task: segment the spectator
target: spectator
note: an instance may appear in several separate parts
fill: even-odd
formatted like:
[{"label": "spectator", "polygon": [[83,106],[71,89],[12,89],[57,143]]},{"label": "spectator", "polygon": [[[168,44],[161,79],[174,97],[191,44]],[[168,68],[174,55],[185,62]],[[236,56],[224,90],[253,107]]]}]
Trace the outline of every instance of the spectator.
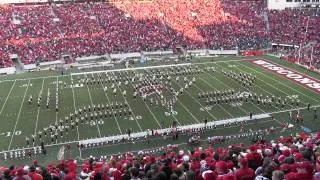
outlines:
[{"label": "spectator", "polygon": [[24,174],[24,170],[21,168],[20,168],[17,170],[16,177],[13,178],[13,180],[31,180],[30,176]]},{"label": "spectator", "polygon": [[30,176],[32,180],[43,180],[43,178],[40,174],[36,172],[36,167],[35,166],[31,166],[30,169],[30,171],[28,175]]},{"label": "spectator", "polygon": [[130,171],[131,180],[140,180],[139,175],[139,170],[136,168],[131,168]]},{"label": "spectator", "polygon": [[272,180],[284,180],[284,172],[283,171],[275,170],[277,171],[273,171],[272,176]]},{"label": "spectator", "polygon": [[271,180],[272,176],[273,168],[272,166],[265,166],[267,167],[263,167],[262,170],[262,174],[255,177],[255,180]]},{"label": "spectator", "polygon": [[246,158],[242,158],[239,163],[240,168],[235,172],[235,176],[237,180],[250,180],[254,179],[255,175],[255,174],[254,170],[248,167],[248,160]]}]

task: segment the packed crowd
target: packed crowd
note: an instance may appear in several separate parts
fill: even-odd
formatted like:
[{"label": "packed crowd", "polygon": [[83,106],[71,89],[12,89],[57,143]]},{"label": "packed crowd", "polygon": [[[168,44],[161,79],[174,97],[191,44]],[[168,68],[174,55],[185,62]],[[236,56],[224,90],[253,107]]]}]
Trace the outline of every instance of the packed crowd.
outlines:
[{"label": "packed crowd", "polygon": [[285,48],[273,49],[289,57],[289,59],[304,65],[308,66],[313,69],[320,70],[320,33],[319,29],[320,19],[320,12],[316,10],[297,10],[287,9],[282,11],[270,11],[269,14],[270,31],[271,29],[270,37],[274,43],[280,43],[299,46],[303,48]]},{"label": "packed crowd", "polygon": [[316,180],[320,178],[320,151],[319,147],[320,139],[320,133],[316,134],[300,133],[294,136],[281,137],[276,141],[267,142],[261,139],[254,144],[246,148],[241,144],[230,145],[225,148],[220,147],[216,148],[210,146],[206,148],[198,147],[191,151],[179,150],[179,146],[170,146],[161,149],[163,152],[159,154],[142,152],[134,153],[129,152],[118,156],[102,157],[98,158],[92,157],[81,164],[73,160],[62,161],[57,164],[40,165],[36,159],[32,165],[3,167],[0,168],[1,178],[4,179],[27,180],[56,179],[73,180],[78,179],[107,180],[112,179],[116,180],[127,179],[163,179],[178,180],[182,179],[191,180],[282,180]]},{"label": "packed crowd", "polygon": [[[155,0],[150,2],[118,3],[111,4],[101,3],[75,3],[13,6],[9,5],[0,6],[0,44],[0,67],[13,66],[9,54],[17,54],[25,64],[33,63],[37,61],[49,61],[58,59],[64,54],[68,54],[74,57],[97,55],[108,53],[129,52],[171,49],[180,44],[188,49],[204,48],[217,49],[233,49],[238,48],[242,50],[253,49],[261,49],[266,47],[269,41],[279,43],[298,44],[313,41],[319,41],[320,35],[318,29],[320,19],[319,12],[314,12],[294,10],[274,11],[267,11],[265,2],[261,0],[252,1],[214,0],[205,0],[185,1],[173,0],[169,1]],[[305,30],[308,25],[308,32],[306,36]]]},{"label": "packed crowd", "polygon": [[280,58],[293,63],[298,63],[312,70],[316,71],[320,71],[320,43],[316,43],[311,45],[307,47],[298,48],[286,47],[280,47],[275,46],[272,48],[272,52],[277,55],[281,57]]}]

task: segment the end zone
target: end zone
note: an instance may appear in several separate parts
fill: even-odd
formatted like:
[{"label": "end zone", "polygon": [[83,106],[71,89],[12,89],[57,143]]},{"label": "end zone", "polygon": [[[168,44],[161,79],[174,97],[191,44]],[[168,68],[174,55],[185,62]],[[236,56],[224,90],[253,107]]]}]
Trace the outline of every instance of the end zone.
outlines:
[{"label": "end zone", "polygon": [[296,84],[305,88],[313,91],[319,94],[320,94],[320,80],[314,78],[291,69],[269,61],[264,59],[258,59],[251,61],[247,61],[257,66],[267,70],[279,76],[287,79],[295,83]]}]

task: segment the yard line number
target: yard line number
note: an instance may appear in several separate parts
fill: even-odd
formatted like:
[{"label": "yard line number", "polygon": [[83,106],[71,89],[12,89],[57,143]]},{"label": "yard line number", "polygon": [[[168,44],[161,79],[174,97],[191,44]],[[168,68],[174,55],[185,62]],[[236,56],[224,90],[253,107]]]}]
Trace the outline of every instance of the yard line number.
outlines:
[{"label": "yard line number", "polygon": [[6,132],[0,133],[0,135],[7,137],[11,137],[12,135],[13,134],[13,135],[17,136],[21,135],[23,133],[19,130],[17,131],[16,132],[15,130],[14,135],[13,132]]},{"label": "yard line number", "polygon": [[[105,121],[101,119],[97,121],[92,120],[90,121],[86,121],[85,125],[86,124],[92,126],[96,126],[98,123],[98,125],[102,125],[106,122]],[[132,121],[135,120],[136,119],[139,120],[143,119],[142,118],[142,116],[138,115],[136,117],[135,115],[135,119],[134,119],[134,117],[132,116],[131,116],[127,118],[126,117],[123,119],[127,119]]]}]

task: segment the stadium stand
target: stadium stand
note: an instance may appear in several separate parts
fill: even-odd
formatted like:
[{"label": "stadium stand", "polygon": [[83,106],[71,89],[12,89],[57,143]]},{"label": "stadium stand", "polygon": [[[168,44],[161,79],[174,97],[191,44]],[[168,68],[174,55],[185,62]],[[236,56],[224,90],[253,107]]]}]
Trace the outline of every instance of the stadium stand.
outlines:
[{"label": "stadium stand", "polygon": [[222,3],[218,0],[187,2],[181,3],[177,1],[164,2],[159,0],[147,3],[127,3],[114,4],[98,3],[87,3],[71,4],[20,6],[5,6],[1,7],[2,20],[6,29],[0,36],[5,46],[1,46],[1,68],[13,65],[7,57],[11,54],[18,54],[25,64],[33,63],[37,60],[44,61],[56,60],[64,53],[70,53],[75,57],[109,53],[114,52],[129,52],[145,50],[171,49],[177,45],[182,45],[189,49],[205,48],[220,49],[233,49],[237,47],[241,49],[260,48],[266,45],[266,40],[264,24],[261,13],[264,8],[263,1],[236,2],[232,1],[226,1]]},{"label": "stadium stand", "polygon": [[199,147],[190,152],[180,150],[178,146],[170,146],[162,150],[162,153],[142,152],[135,154],[130,152],[117,156],[106,157],[102,156],[98,158],[93,157],[79,164],[74,160],[63,160],[56,164],[52,164],[42,165],[35,159],[31,165],[19,166],[12,166],[8,168],[2,167],[0,170],[2,179],[67,179],[112,179],[116,180],[127,179],[169,179],[173,180],[177,179],[230,180],[250,180],[254,179],[259,180],[264,180],[268,179],[277,180],[281,179],[292,180],[314,180],[319,179],[320,157],[320,152],[318,147],[320,140],[320,134],[299,133],[294,136],[282,137],[275,141],[258,140],[256,143],[246,147],[242,144],[234,144],[224,148],[220,147],[214,149],[210,146],[206,148]]},{"label": "stadium stand", "polygon": [[[313,41],[319,42],[320,33],[317,28],[320,20],[319,11],[299,10],[268,11],[264,1],[234,1],[228,0],[224,1],[216,0],[206,1],[202,0],[183,2],[176,0],[168,2],[157,0],[148,2],[116,3],[111,4],[103,3],[77,3],[30,5],[6,5],[0,7],[1,21],[0,28],[5,30],[0,33],[0,39],[4,45],[0,47],[1,52],[0,57],[1,67],[13,66],[8,55],[17,53],[25,64],[35,63],[35,61],[50,61],[58,59],[65,53],[71,53],[74,58],[82,56],[99,55],[113,52],[134,52],[164,49],[171,49],[177,45],[181,45],[189,49],[205,48],[214,49],[238,49],[242,50],[267,48],[269,42],[303,45]],[[315,57],[312,64],[319,64],[319,59]],[[314,54],[319,51],[319,46],[315,46]]]},{"label": "stadium stand", "polygon": [[[17,54],[26,65],[38,61],[52,61],[60,58],[63,53],[70,53],[74,57],[97,55],[114,52],[134,52],[145,50],[171,49],[180,44],[188,49],[206,48],[215,49],[231,49],[250,50],[265,49],[270,42],[305,46],[301,51],[289,49],[275,49],[275,51],[283,51],[296,61],[299,57],[299,62],[320,70],[320,33],[319,29],[320,19],[319,12],[299,10],[267,11],[263,0],[252,1],[214,0],[198,0],[183,2],[176,0],[167,1],[155,0],[151,2],[107,4],[103,3],[76,3],[33,5],[10,5],[0,6],[0,67],[8,67],[13,65],[9,58],[10,54]],[[317,146],[320,142],[320,134],[312,134],[300,133],[299,135],[287,137],[281,137],[276,141],[260,141],[246,148],[241,144],[233,145],[223,148],[197,148],[190,152],[186,152],[177,148],[166,148],[162,154],[144,153],[134,154],[129,152],[120,156],[87,159],[82,165],[73,160],[62,161],[58,164],[41,165],[35,160],[32,165],[4,167],[0,168],[1,179],[27,180],[32,179],[101,179],[105,180],[136,179],[178,179],[217,180],[228,179],[247,180],[251,179],[262,180],[270,179],[305,180],[320,179],[320,150]],[[77,171],[77,166],[81,166],[81,172]],[[316,42],[309,46],[309,42]],[[270,25],[269,31],[266,24]]]}]

